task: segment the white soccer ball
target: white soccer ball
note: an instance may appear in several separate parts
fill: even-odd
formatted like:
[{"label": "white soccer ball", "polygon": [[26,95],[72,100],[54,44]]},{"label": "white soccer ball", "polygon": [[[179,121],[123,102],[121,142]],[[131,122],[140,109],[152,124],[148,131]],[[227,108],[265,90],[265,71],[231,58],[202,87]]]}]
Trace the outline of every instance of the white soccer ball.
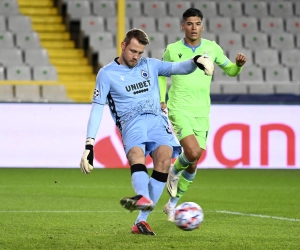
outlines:
[{"label": "white soccer ball", "polygon": [[183,230],[189,231],[194,229],[199,228],[204,219],[204,214],[202,208],[197,204],[193,202],[184,202],[176,207],[175,212],[175,216],[174,221],[177,226],[178,227]]}]

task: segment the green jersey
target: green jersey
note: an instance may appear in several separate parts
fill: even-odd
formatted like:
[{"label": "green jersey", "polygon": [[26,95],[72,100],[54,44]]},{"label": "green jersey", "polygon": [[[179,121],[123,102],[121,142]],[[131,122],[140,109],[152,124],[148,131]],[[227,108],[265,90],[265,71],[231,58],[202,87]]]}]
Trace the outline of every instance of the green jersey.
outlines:
[{"label": "green jersey", "polygon": [[[168,93],[168,106],[169,112],[184,112],[186,116],[201,117],[207,117],[210,112],[210,86],[212,78],[211,76],[206,76],[202,70],[196,69],[194,72],[188,75],[172,75],[171,78],[172,83]],[[200,45],[196,47],[192,47],[186,44],[183,39],[168,45],[163,55],[163,61],[178,62],[190,59],[197,55],[205,55],[210,57],[219,67],[223,68],[229,64],[233,64],[227,57],[220,46],[214,41],[207,40],[202,38]],[[160,90],[161,94],[161,102],[165,102],[166,86],[166,77],[159,77]]]}]

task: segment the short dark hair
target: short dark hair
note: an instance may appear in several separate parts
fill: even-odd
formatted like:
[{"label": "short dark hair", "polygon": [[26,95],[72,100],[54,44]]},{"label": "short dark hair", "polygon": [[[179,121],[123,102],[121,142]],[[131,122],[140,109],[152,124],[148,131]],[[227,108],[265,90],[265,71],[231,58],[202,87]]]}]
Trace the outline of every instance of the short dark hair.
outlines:
[{"label": "short dark hair", "polygon": [[126,35],[123,41],[124,43],[125,41],[126,47],[130,42],[132,38],[133,38],[137,39],[140,44],[144,45],[148,45],[149,43],[149,39],[147,35],[143,30],[135,28],[134,28],[130,30],[126,33]]},{"label": "short dark hair", "polygon": [[190,8],[188,9],[183,13],[182,18],[183,22],[187,20],[190,17],[196,17],[194,16],[200,17],[201,21],[203,18],[203,13],[198,9],[194,8]]}]

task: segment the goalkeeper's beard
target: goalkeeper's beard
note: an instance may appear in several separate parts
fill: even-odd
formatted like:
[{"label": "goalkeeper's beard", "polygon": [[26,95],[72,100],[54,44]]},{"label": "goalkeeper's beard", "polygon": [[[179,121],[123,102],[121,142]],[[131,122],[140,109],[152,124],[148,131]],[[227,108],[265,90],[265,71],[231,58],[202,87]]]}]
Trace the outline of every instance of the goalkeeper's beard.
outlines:
[{"label": "goalkeeper's beard", "polygon": [[133,60],[129,61],[127,59],[126,60],[122,54],[122,59],[125,64],[130,68],[132,68],[136,66],[137,64],[137,60]]}]

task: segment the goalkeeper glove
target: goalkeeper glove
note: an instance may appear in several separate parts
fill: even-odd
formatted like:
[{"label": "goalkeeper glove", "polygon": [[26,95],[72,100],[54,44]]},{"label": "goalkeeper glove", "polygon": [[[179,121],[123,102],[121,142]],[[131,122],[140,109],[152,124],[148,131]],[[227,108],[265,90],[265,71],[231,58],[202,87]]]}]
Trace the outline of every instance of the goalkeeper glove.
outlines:
[{"label": "goalkeeper glove", "polygon": [[214,75],[213,74],[214,69],[214,65],[210,57],[197,55],[193,59],[195,63],[198,67],[199,68],[204,71],[205,75],[210,76]]},{"label": "goalkeeper glove", "polygon": [[92,138],[87,138],[86,141],[85,150],[81,159],[80,165],[81,171],[85,174],[89,174],[91,170],[93,170],[94,166],[93,168],[94,150],[93,151],[94,146],[94,141],[96,141]]}]

